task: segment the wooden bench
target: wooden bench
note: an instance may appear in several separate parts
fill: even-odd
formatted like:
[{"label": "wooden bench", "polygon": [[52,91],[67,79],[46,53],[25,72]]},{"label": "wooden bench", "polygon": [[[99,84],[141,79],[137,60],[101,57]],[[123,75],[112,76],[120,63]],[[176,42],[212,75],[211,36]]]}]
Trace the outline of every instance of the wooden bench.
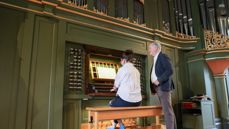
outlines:
[{"label": "wooden bench", "polygon": [[162,114],[163,115],[161,106],[140,106],[138,107],[87,107],[86,110],[88,110],[88,119],[90,124],[88,125],[88,129],[92,129],[92,124],[94,127],[94,129],[98,129],[98,123],[99,121],[108,120],[119,119],[130,118],[147,117],[156,117],[156,125],[160,125],[160,121],[159,118]]}]

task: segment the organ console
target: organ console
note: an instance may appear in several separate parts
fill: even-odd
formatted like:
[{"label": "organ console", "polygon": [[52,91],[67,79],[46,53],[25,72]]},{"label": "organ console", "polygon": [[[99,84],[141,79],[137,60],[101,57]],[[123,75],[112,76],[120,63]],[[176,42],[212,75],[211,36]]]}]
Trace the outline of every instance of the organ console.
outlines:
[{"label": "organ console", "polygon": [[[73,43],[66,43],[65,60],[65,94],[86,94],[90,96],[114,96],[115,92],[110,91],[113,87],[115,77],[118,70],[121,66],[120,62],[120,58],[122,54],[122,51],[115,50],[98,47],[86,45],[82,45]],[[145,95],[145,56],[136,54],[134,56],[135,59],[134,64],[139,71],[141,75],[141,82],[142,94]]]}]

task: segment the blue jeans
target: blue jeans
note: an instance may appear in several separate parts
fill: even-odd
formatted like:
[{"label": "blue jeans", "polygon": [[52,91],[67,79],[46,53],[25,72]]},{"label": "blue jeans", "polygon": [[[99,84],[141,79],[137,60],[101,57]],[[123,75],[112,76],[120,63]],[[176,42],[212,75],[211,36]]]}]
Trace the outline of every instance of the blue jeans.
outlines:
[{"label": "blue jeans", "polygon": [[[140,106],[141,104],[141,100],[140,102],[136,102],[132,103],[134,102],[129,102],[122,99],[118,96],[115,97],[115,98],[110,101],[109,106],[112,107],[129,107]],[[116,123],[118,123],[118,121],[116,120],[113,121]]]}]

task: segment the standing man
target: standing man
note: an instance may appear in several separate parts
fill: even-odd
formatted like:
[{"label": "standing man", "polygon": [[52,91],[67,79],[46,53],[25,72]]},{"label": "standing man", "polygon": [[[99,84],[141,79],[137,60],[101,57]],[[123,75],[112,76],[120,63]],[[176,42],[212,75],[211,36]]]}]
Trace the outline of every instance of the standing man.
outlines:
[{"label": "standing man", "polygon": [[164,113],[166,125],[166,129],[176,129],[176,120],[173,109],[171,99],[171,90],[175,89],[174,88],[172,77],[173,71],[171,62],[168,56],[162,53],[161,50],[161,45],[157,41],[153,41],[149,46],[148,50],[150,55],[152,55],[154,58],[154,62],[151,70],[150,79],[151,80],[150,83],[151,92],[153,95],[156,94],[158,95]]}]

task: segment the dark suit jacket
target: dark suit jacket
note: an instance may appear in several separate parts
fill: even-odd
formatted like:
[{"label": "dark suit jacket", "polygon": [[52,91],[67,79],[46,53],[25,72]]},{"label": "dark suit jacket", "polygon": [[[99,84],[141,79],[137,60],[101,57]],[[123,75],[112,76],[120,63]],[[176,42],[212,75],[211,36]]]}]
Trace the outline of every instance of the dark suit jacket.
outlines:
[{"label": "dark suit jacket", "polygon": [[[173,70],[171,62],[168,56],[164,54],[161,51],[158,56],[157,60],[155,64],[155,72],[159,82],[159,85],[162,91],[169,91],[173,89],[174,89],[174,85],[172,79]],[[151,77],[150,79],[150,83],[151,93],[154,94],[156,93],[155,87],[156,87],[151,81]],[[152,69],[151,67],[150,78],[151,76]]]}]

